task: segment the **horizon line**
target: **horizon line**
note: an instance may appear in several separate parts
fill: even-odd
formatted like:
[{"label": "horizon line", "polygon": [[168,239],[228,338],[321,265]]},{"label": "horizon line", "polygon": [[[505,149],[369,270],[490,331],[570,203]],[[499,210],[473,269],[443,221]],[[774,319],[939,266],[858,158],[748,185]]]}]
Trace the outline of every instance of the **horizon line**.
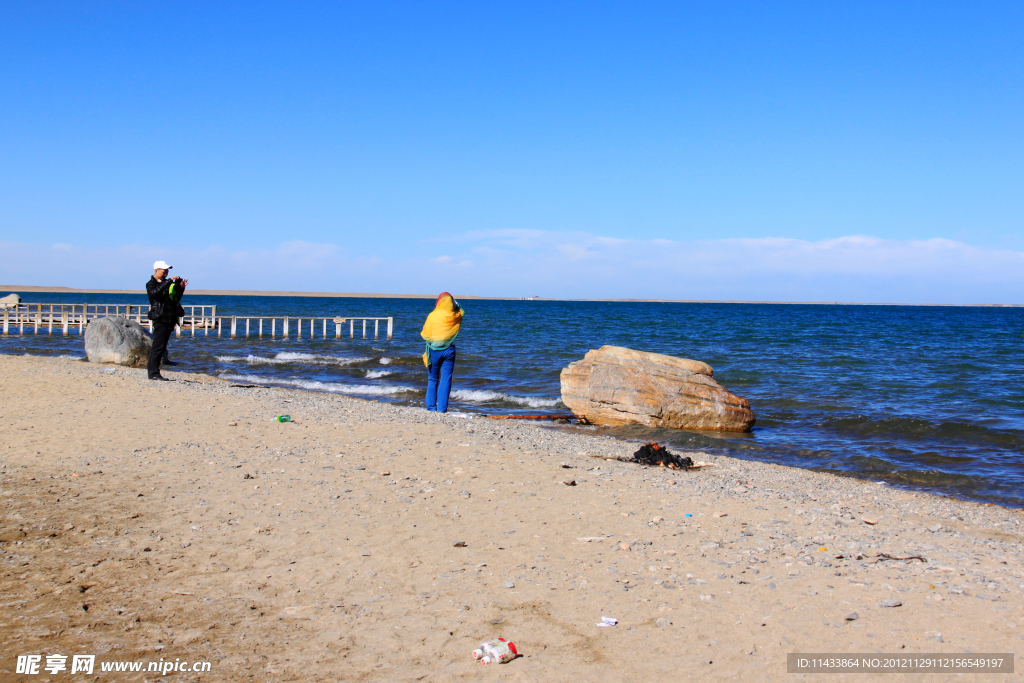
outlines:
[{"label": "horizon line", "polygon": [[[1024,307],[1024,304],[975,303],[969,304],[937,303],[861,302],[839,301],[773,301],[751,300],[719,300],[705,299],[699,300],[640,298],[577,298],[462,295],[458,298],[469,300],[513,300],[585,302],[660,303],[742,304],[759,305],[838,305],[861,306],[917,306],[940,307]],[[360,293],[285,291],[244,290],[191,290],[192,295],[220,296],[308,297],[313,298],[369,298],[426,299],[435,298],[436,294]],[[108,289],[102,288],[74,288],[59,286],[0,285],[0,292],[18,293],[17,289],[27,293],[111,294],[146,294],[143,290]]]}]

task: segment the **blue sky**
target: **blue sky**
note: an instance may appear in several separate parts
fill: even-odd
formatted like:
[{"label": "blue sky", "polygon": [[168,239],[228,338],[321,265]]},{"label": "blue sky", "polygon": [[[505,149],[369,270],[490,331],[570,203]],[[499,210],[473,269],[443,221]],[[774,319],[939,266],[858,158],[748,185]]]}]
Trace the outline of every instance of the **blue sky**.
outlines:
[{"label": "blue sky", "polygon": [[[426,292],[457,288],[465,294],[567,296],[1024,303],[1024,115],[1024,6],[1019,3],[73,3],[35,2],[0,5],[0,248],[0,283],[135,288],[155,258],[169,259],[199,287],[330,291]],[[645,282],[634,273],[652,265],[667,276]]]}]

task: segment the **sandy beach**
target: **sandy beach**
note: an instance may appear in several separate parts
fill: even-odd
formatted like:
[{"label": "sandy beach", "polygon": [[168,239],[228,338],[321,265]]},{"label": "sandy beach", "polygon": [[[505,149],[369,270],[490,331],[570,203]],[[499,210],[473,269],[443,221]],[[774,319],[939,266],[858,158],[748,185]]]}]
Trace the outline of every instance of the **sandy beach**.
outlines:
[{"label": "sandy beach", "polygon": [[[66,360],[0,355],[2,442],[0,449],[0,596],[0,681],[59,681],[79,674],[15,674],[17,655],[97,654],[97,680],[264,681],[510,681],[847,680],[850,676],[786,673],[787,653],[976,653],[1024,651],[1023,512],[899,490],[870,482],[742,460],[691,454],[709,466],[690,471],[651,469],[604,458],[630,456],[637,444],[521,423],[450,415],[332,395],[272,388],[240,387],[207,376],[168,371],[175,383],[147,382],[145,371]],[[210,673],[99,673],[99,661],[209,661]],[[481,641],[497,637],[514,640],[522,656],[507,665],[480,667],[469,654]],[[963,674],[889,675],[884,680],[962,680]],[[1021,680],[1019,658],[1016,674],[990,674],[984,680]],[[618,626],[598,628],[602,616],[618,618]],[[291,424],[272,421],[280,413],[293,416]]]}]

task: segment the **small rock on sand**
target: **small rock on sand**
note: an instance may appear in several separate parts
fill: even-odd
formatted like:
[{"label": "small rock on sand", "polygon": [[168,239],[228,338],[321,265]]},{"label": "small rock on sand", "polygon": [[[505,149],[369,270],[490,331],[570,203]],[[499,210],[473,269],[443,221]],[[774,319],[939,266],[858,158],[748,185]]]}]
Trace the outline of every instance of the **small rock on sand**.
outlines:
[{"label": "small rock on sand", "polygon": [[889,599],[890,600],[883,600],[876,605],[880,608],[893,608],[898,607],[903,605],[901,601]]}]

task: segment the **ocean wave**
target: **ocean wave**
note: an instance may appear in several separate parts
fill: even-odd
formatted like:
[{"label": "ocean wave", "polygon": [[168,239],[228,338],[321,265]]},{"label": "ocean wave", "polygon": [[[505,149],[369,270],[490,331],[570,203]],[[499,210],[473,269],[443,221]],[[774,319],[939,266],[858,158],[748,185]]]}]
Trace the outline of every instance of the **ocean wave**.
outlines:
[{"label": "ocean wave", "polygon": [[399,385],[360,385],[323,382],[313,380],[293,379],[272,379],[243,375],[225,373],[218,376],[222,379],[283,388],[298,388],[316,391],[335,393],[374,396],[381,396],[419,392],[417,388]]},{"label": "ocean wave", "polygon": [[393,359],[389,357],[382,357],[378,360],[380,364],[385,365],[392,363],[394,359]]},{"label": "ocean wave", "polygon": [[280,352],[275,357],[276,359],[285,360],[317,360],[325,357],[313,354],[292,352]]},{"label": "ocean wave", "polygon": [[829,428],[842,433],[851,433],[863,438],[895,438],[905,443],[928,441],[945,444],[954,443],[976,445],[996,445],[1009,448],[1024,448],[1024,436],[1017,430],[992,428],[981,425],[955,421],[934,421],[917,417],[891,416],[880,418],[859,415],[830,418],[822,423]]},{"label": "ocean wave", "polygon": [[451,392],[452,397],[462,401],[477,403],[503,402],[526,406],[532,408],[549,408],[557,406],[561,400],[557,399],[549,399],[537,397],[528,397],[516,396],[501,392],[486,390],[455,390]]},{"label": "ocean wave", "polygon": [[395,374],[393,371],[383,370],[367,370],[365,377],[368,379],[376,379],[387,376]]},{"label": "ocean wave", "polygon": [[251,364],[264,364],[268,365],[287,364],[330,365],[349,365],[372,360],[365,357],[349,358],[290,352],[281,352],[272,357],[266,357],[254,355],[242,356],[234,356],[228,355],[216,356],[217,360],[223,362],[243,362]]}]

